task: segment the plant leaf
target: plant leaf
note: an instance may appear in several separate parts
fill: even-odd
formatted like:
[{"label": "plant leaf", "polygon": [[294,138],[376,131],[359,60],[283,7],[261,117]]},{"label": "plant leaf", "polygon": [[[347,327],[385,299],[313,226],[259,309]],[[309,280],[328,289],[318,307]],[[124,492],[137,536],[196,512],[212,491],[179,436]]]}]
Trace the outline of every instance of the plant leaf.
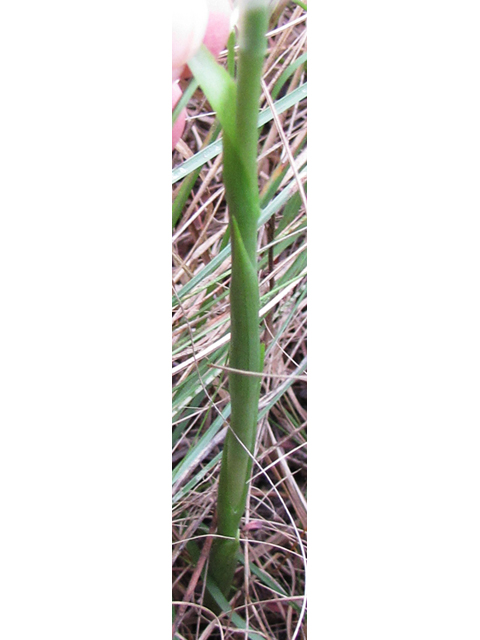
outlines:
[{"label": "plant leaf", "polygon": [[189,62],[189,66],[195,77],[205,94],[212,107],[216,112],[224,132],[233,142],[235,139],[236,86],[234,80],[222,66],[218,64],[214,57],[203,44],[198,52]]}]

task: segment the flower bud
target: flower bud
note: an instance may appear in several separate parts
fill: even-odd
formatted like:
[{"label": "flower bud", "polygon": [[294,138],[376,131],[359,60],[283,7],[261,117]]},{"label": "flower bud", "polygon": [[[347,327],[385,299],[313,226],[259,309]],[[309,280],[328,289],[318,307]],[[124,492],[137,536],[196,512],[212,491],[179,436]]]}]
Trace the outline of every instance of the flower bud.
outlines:
[{"label": "flower bud", "polygon": [[183,67],[187,62],[196,52],[200,46],[203,40],[207,26],[208,18],[208,6],[206,0],[175,0],[172,4],[172,79],[177,79],[181,74]]}]

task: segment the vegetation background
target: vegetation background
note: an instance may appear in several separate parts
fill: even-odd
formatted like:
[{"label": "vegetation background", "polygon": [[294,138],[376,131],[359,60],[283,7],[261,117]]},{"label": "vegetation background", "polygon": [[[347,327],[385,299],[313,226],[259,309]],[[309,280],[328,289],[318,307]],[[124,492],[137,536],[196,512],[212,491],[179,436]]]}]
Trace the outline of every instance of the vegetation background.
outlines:
[{"label": "vegetation background", "polygon": [[[265,368],[260,403],[259,426],[252,481],[242,531],[241,568],[236,576],[239,589],[234,600],[235,613],[216,617],[201,605],[204,585],[201,578],[211,541],[220,458],[229,412],[226,366],[228,357],[230,251],[228,241],[228,218],[222,181],[221,143],[215,115],[194,81],[184,81],[183,88],[189,98],[187,127],[172,156],[173,208],[172,269],[173,465],[173,621],[175,638],[269,638],[281,640],[306,637],[305,592],[306,530],[306,467],[307,419],[306,366],[307,307],[306,252],[307,89],[306,8],[302,3],[284,0],[277,4],[271,19],[262,85],[259,156],[258,160],[262,207],[258,249],[261,302],[261,335],[266,347]],[[226,51],[220,59],[227,66]]]}]

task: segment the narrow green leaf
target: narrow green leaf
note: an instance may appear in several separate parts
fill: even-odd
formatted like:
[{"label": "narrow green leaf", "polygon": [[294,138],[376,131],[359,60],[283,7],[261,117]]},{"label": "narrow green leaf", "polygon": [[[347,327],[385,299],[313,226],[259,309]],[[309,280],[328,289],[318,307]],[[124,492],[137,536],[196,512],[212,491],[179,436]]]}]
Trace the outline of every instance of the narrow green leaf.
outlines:
[{"label": "narrow green leaf", "polygon": [[307,53],[305,53],[300,56],[284,70],[275,84],[271,94],[272,99],[275,100],[282,88],[286,82],[293,74],[299,67],[307,61]]},{"label": "narrow green leaf", "polygon": [[236,86],[234,80],[224,68],[217,62],[213,56],[203,44],[195,56],[189,61],[189,65],[196,79],[200,85],[212,107],[215,111],[224,131],[224,135],[229,137],[233,142],[235,139],[235,120]]},{"label": "narrow green leaf", "polygon": [[194,79],[192,79],[187,88],[183,93],[180,99],[174,109],[172,113],[172,125],[175,123],[182,109],[185,108],[198,86],[198,82]]},{"label": "narrow green leaf", "polygon": [[222,611],[230,614],[232,621],[238,629],[242,629],[247,631],[249,640],[265,640],[265,636],[252,631],[248,628],[244,619],[239,615],[231,610],[229,603],[220,590],[211,579],[207,579],[207,588],[215,602]]}]

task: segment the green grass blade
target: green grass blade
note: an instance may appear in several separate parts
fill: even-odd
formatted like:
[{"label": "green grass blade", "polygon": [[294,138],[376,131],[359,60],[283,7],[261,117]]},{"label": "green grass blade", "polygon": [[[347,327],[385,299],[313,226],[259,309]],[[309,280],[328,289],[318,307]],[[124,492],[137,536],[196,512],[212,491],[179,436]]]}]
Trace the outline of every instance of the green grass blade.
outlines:
[{"label": "green grass blade", "polygon": [[236,131],[235,123],[236,117],[236,112],[235,108],[237,91],[235,83],[233,79],[225,69],[219,65],[214,57],[203,44],[195,56],[189,61],[189,65],[194,75],[196,80],[202,87],[212,107],[216,112],[223,129],[224,135],[229,137],[235,143]]}]

